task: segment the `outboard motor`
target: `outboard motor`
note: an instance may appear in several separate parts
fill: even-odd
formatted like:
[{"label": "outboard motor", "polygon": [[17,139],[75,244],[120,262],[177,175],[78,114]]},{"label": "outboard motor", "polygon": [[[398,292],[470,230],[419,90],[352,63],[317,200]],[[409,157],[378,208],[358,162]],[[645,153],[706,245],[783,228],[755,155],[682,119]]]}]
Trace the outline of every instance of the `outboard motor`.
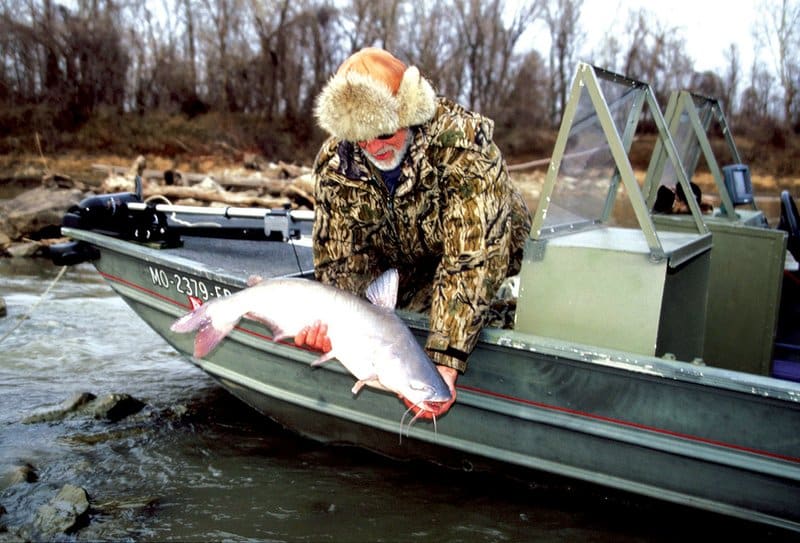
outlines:
[{"label": "outboard motor", "polygon": [[128,204],[142,204],[141,197],[136,193],[124,192],[89,197],[69,209],[63,218],[62,226],[94,231],[128,240],[147,243],[156,243],[162,246],[177,246],[180,242],[177,232],[170,228],[165,214],[157,210],[155,205],[140,205],[132,210]]},{"label": "outboard motor", "polygon": [[86,230],[94,230],[116,235],[120,235],[130,228],[130,219],[127,204],[133,202],[140,203],[141,199],[137,194],[129,192],[122,192],[88,197],[75,206],[69,208],[62,221],[62,226]]},{"label": "outboard motor", "polygon": [[[62,226],[82,230],[88,230],[123,239],[146,243],[153,243],[163,247],[180,245],[180,238],[176,231],[170,229],[165,214],[157,211],[155,205],[137,206],[136,210],[128,207],[131,203],[142,204],[140,184],[137,184],[137,192],[122,192],[88,197],[67,210],[62,220]],[[50,259],[57,265],[71,265],[99,258],[99,252],[92,245],[79,241],[74,241],[50,246]]]},{"label": "outboard motor", "polygon": [[54,265],[59,266],[70,266],[99,259],[101,254],[98,249],[93,246],[82,241],[71,241],[52,245],[48,248],[49,256]]},{"label": "outboard motor", "polygon": [[[62,219],[62,226],[86,230],[96,230],[105,233],[119,236],[130,226],[127,204],[133,202],[140,202],[141,198],[136,193],[124,192],[89,197],[69,208]],[[93,246],[82,241],[71,241],[52,245],[48,250],[50,258],[54,264],[60,266],[77,264],[98,259],[100,255],[99,251]]]}]

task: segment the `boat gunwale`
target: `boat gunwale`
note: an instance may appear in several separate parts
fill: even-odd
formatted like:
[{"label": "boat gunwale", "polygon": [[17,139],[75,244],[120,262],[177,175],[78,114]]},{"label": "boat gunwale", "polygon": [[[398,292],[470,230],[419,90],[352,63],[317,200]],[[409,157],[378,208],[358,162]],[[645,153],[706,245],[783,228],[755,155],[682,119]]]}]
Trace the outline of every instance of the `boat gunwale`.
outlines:
[{"label": "boat gunwale", "polygon": [[[800,383],[694,363],[626,352],[603,347],[593,346],[515,331],[510,329],[484,328],[479,338],[478,347],[495,345],[500,347],[594,364],[599,366],[644,374],[657,378],[668,379],[755,395],[759,397],[794,403],[800,410]],[[62,227],[62,235],[109,249],[134,258],[240,288],[247,287],[247,278],[227,272],[224,268],[209,266],[199,261],[186,258],[180,255],[180,248],[159,249],[91,231]],[[427,316],[398,309],[399,314],[410,328],[423,332],[428,331]],[[290,275],[299,276],[310,274],[310,270],[303,270]]]}]

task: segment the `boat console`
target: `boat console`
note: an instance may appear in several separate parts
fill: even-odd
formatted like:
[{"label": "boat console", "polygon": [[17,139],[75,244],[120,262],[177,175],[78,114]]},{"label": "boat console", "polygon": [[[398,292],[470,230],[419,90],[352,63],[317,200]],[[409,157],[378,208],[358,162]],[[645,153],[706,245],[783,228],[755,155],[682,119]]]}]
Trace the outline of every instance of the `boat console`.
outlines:
[{"label": "boat console", "polygon": [[[704,196],[720,204],[702,217],[713,237],[703,358],[706,364],[770,376],[773,364],[773,348],[778,321],[787,244],[785,231],[770,228],[764,213],[757,207],[752,188],[749,168],[743,164],[720,104],[717,99],[685,91],[675,91],[671,96],[664,116],[686,176],[691,182],[694,177],[701,155],[712,175],[717,192],[709,191]],[[659,188],[678,185],[677,171],[669,159],[666,147],[659,141],[656,145],[649,165],[645,190],[649,204],[654,204]],[[652,220],[661,231],[685,232],[693,229],[693,218],[684,214],[655,213]],[[714,152],[707,135],[710,129],[716,126],[725,138],[726,146]],[[719,159],[727,159],[731,163],[720,168]]]},{"label": "boat console", "polygon": [[[673,92],[663,116],[648,84],[584,64],[578,67],[534,221],[520,276],[520,288],[515,327],[519,331],[637,353],[666,357],[762,375],[774,375],[774,353],[787,248],[787,233],[780,229],[771,229],[753,194],[749,168],[742,162],[718,100],[685,91]],[[640,116],[646,104],[659,133],[644,180],[637,180],[628,157]],[[719,206],[704,206],[691,180],[702,155],[714,177]],[[706,134],[716,121],[730,149],[729,164],[720,168]],[[664,194],[696,196],[683,199],[685,213],[675,213],[670,202],[664,203]]]},{"label": "boat console", "polygon": [[[582,63],[578,68],[535,217],[520,276],[520,288],[515,327],[518,331],[634,353],[691,361],[702,358],[712,238],[697,211],[692,227],[684,232],[657,232],[628,156],[642,108],[647,103],[653,117],[664,127],[666,145],[672,145],[653,94],[647,84]],[[621,224],[613,211],[621,206],[633,211],[632,225]],[[684,178],[686,193],[691,194],[688,183]]]}]

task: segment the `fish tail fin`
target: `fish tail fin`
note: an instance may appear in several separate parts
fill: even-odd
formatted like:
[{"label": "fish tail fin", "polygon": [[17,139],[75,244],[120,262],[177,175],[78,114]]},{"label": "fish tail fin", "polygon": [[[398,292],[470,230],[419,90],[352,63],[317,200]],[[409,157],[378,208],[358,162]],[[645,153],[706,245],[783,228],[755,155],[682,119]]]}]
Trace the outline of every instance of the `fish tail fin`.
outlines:
[{"label": "fish tail fin", "polygon": [[227,312],[216,311],[212,313],[211,308],[215,308],[215,303],[203,305],[178,319],[170,326],[170,330],[177,333],[187,333],[197,330],[194,345],[194,357],[202,358],[212,351],[233,328],[241,317],[241,315],[232,320],[220,317]]},{"label": "fish tail fin", "polygon": [[203,358],[210,352],[228,335],[235,325],[235,323],[227,323],[221,327],[217,327],[212,320],[206,320],[205,324],[201,326],[195,337],[194,348],[194,356],[197,358]]},{"label": "fish tail fin", "polygon": [[209,305],[203,305],[177,319],[170,327],[170,330],[177,333],[187,333],[198,329],[210,320],[209,316],[207,315]]}]

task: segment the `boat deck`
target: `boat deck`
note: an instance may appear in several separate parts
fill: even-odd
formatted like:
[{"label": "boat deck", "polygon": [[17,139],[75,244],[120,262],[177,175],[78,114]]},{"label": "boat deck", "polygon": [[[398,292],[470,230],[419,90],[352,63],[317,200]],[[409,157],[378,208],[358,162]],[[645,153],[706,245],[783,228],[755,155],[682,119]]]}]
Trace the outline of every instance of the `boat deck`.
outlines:
[{"label": "boat deck", "polygon": [[202,263],[210,267],[218,267],[233,275],[240,275],[245,278],[256,273],[264,278],[293,275],[311,275],[313,271],[312,249],[307,242],[268,243],[252,240],[233,240],[183,236],[183,246],[165,251],[173,252],[184,258]]}]

